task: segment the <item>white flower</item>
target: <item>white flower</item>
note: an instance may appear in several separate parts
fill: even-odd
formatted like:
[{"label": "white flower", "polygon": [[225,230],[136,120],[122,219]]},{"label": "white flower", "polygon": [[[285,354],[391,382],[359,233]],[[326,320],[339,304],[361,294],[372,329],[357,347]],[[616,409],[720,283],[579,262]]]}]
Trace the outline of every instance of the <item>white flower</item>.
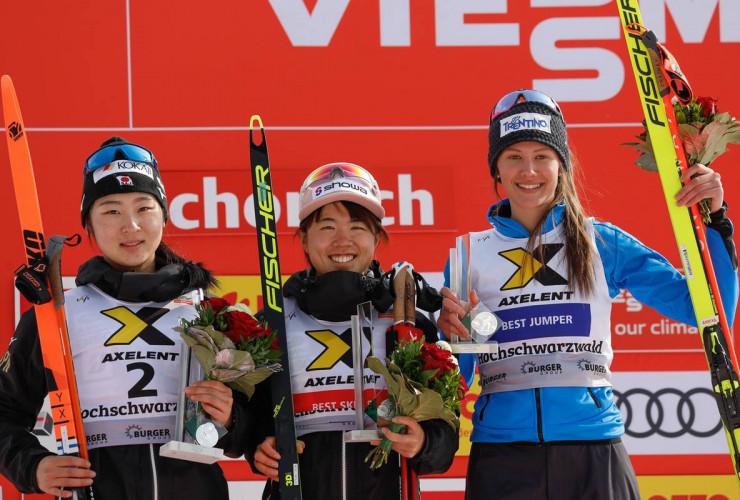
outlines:
[{"label": "white flower", "polygon": [[437,347],[438,347],[449,352],[452,352],[451,346],[448,342],[441,340],[440,340],[436,342]]}]

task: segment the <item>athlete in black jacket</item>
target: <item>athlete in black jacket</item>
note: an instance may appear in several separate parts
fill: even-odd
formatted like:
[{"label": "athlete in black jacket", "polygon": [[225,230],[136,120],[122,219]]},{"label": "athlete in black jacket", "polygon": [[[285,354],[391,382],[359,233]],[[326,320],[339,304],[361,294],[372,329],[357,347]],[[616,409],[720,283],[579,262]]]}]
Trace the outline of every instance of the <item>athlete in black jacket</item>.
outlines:
[{"label": "athlete in black jacket", "polygon": [[[58,456],[44,448],[31,431],[48,390],[56,388],[49,371],[44,368],[33,308],[21,317],[0,372],[0,471],[23,493],[48,493],[68,498],[72,492],[60,490],[91,485],[94,497],[108,500],[191,499],[228,499],[227,483],[219,466],[159,457],[159,447],[174,437],[174,414],[179,386],[178,372],[181,338],[171,327],[178,325],[181,317],[194,318],[194,306],[214,280],[208,271],[178,256],[160,241],[167,218],[165,193],[153,156],[145,149],[115,137],[92,155],[86,165],[82,209],[82,223],[103,254],[80,266],[75,288],[65,293],[68,324],[90,461],[71,456]],[[232,457],[240,456],[253,423],[245,410],[246,398],[218,382],[206,381],[192,384],[185,393],[202,404],[213,420],[226,426],[228,431],[216,445]]]}]

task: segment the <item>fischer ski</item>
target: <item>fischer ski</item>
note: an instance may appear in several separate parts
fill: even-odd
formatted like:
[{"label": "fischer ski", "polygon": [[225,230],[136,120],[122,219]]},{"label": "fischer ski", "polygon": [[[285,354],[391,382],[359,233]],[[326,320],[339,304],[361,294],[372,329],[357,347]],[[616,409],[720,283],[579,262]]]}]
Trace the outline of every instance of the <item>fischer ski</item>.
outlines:
[{"label": "fischer ski", "polygon": [[[263,311],[264,316],[271,329],[276,332],[278,345],[283,353],[281,359],[282,371],[275,373],[269,378],[272,392],[277,449],[281,456],[278,468],[280,495],[282,500],[301,500],[300,474],[294,418],[294,410],[282,292],[282,282],[280,270],[276,224],[271,176],[265,135],[261,117],[253,115],[250,120],[250,155],[254,204],[261,275],[261,285],[264,302]],[[254,142],[255,122],[261,137],[260,144]]]},{"label": "fischer ski", "polygon": [[45,242],[35,180],[28,143],[18,101],[11,78],[3,74],[1,82],[3,109],[10,161],[26,256],[26,266],[43,275],[49,265],[53,301],[34,305],[44,365],[52,374],[56,388],[50,388],[49,394],[53,418],[57,452],[63,455],[76,454],[89,461],[88,456],[66,323],[63,290],[61,286],[61,249],[67,238],[54,236],[49,242],[48,253]]},{"label": "fischer ski", "polygon": [[673,196],[683,187],[679,176],[688,168],[685,152],[679,135],[672,101],[674,97],[683,104],[690,102],[693,96],[691,89],[673,57],[657,40],[654,33],[643,27],[637,0],[617,0],[624,35],[661,181],[702,341],[709,367],[712,385],[729,446],[736,478],[740,481],[740,384],[737,373],[737,360],[708,249],[705,229],[698,206],[678,207]]}]

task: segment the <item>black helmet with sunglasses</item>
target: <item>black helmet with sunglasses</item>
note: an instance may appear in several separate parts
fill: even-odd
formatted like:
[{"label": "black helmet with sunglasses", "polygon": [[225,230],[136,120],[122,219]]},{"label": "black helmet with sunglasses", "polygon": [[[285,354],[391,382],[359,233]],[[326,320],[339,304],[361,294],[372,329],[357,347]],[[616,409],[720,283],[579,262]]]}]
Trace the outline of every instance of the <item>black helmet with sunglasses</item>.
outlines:
[{"label": "black helmet with sunglasses", "polygon": [[489,130],[489,146],[488,161],[491,175],[494,176],[496,161],[501,152],[512,145],[521,142],[533,141],[542,143],[554,149],[559,155],[566,170],[570,165],[570,159],[565,122],[559,105],[551,98],[542,92],[526,89],[519,89],[502,97],[491,112]]},{"label": "black helmet with sunglasses", "polygon": [[162,207],[165,223],[168,218],[166,193],[157,166],[157,162],[152,152],[141,146],[131,143],[120,137],[114,136],[102,143],[100,148],[89,156],[85,162],[83,169],[84,180],[81,207],[81,220],[84,228],[91,207],[94,201],[104,196],[116,193],[141,192],[152,194]]}]

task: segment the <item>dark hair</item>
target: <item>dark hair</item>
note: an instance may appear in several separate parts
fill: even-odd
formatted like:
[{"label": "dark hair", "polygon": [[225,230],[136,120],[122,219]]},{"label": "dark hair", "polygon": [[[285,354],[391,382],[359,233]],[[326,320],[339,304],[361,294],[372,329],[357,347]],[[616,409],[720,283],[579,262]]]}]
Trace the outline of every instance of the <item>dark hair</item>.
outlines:
[{"label": "dark hair", "polygon": [[[580,185],[580,172],[578,166],[578,160],[569,148],[570,167],[566,169],[561,160],[558,175],[559,179],[552,202],[542,219],[538,222],[531,234],[527,243],[527,252],[531,254],[541,240],[542,228],[552,209],[560,203],[564,203],[564,226],[566,259],[568,270],[568,280],[572,290],[579,289],[586,297],[594,292],[593,244],[586,228],[587,215],[577,195],[577,185]],[[497,163],[493,167],[494,189],[499,200],[502,198],[498,190],[499,180]],[[543,249],[540,245],[539,260],[544,261]]]},{"label": "dark hair", "polygon": [[[324,209],[325,208],[332,205],[342,205],[348,212],[351,220],[358,221],[366,224],[379,240],[387,243],[389,240],[389,236],[380,219],[367,209],[357,203],[345,201],[337,201],[323,206],[319,208],[310,214],[301,221],[295,235],[296,237],[303,238],[313,224],[319,220]],[[309,265],[312,265],[308,254],[304,251],[305,256]]]}]

